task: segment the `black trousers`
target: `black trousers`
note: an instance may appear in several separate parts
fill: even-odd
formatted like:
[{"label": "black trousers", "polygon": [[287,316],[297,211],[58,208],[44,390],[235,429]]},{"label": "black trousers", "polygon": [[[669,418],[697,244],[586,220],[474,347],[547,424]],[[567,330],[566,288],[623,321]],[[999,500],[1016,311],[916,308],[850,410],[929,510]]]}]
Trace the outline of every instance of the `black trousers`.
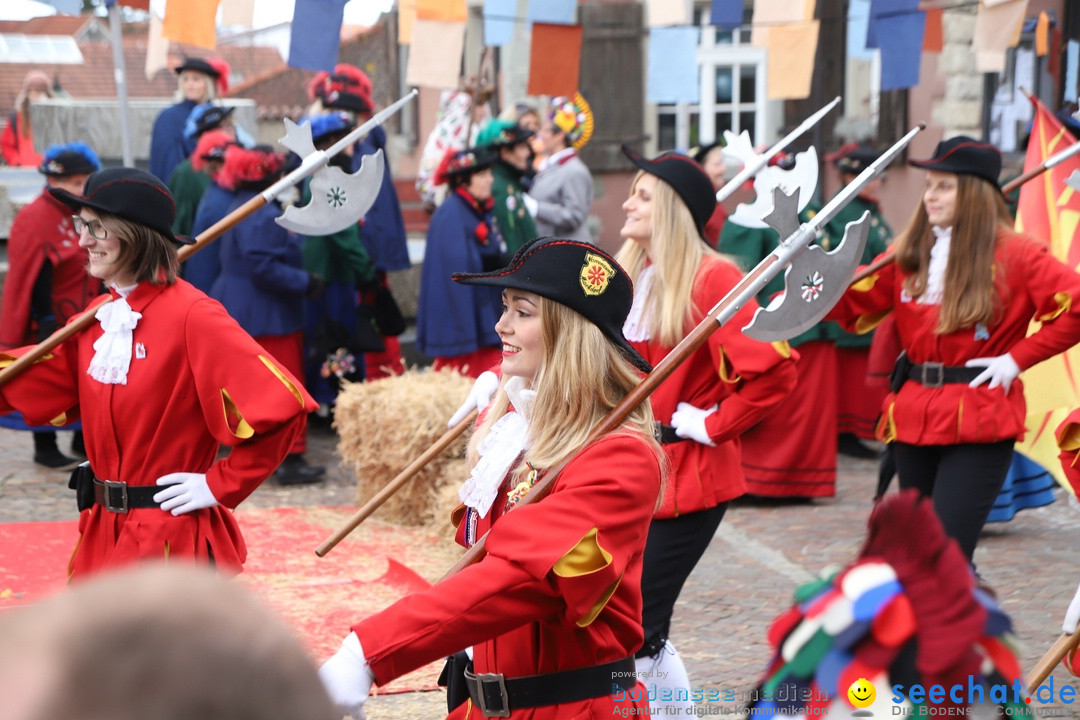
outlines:
[{"label": "black trousers", "polygon": [[654,656],[668,638],[674,606],[684,584],[711,541],[727,509],[727,502],[712,508],[667,519],[655,519],[651,522],[643,558],[642,584],[644,644],[637,657]]},{"label": "black trousers", "polygon": [[1010,439],[997,442],[948,445],[914,445],[897,442],[893,443],[900,488],[917,488],[921,494],[930,498],[947,535],[957,540],[966,557],[971,561],[982,529],[1005,480],[1011,461],[1015,441]]}]

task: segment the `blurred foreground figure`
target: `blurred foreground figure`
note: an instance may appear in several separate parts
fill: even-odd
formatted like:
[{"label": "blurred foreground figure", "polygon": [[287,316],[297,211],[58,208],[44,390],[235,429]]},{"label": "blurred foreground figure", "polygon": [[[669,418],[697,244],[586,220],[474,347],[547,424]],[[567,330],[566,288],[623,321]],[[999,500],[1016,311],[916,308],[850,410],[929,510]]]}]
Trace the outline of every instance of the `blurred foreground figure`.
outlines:
[{"label": "blurred foreground figure", "polygon": [[[991,595],[977,585],[966,558],[956,541],[946,536],[930,502],[911,488],[881,500],[870,516],[868,537],[855,562],[829,577],[797,589],[796,604],[772,623],[767,635],[775,653],[756,692],[753,714],[773,713],[791,717],[890,717],[894,715],[965,715],[967,705],[980,706],[991,716],[1028,714],[1011,622]],[[930,692],[933,686],[941,686],[942,694]],[[910,540],[918,533],[921,543]]]},{"label": "blurred foreground figure", "polygon": [[310,658],[294,634],[247,589],[210,571],[190,565],[153,563],[95,577],[38,604],[5,612],[0,621],[0,711],[1,720],[194,720],[254,720],[278,717],[294,720],[336,720],[340,718],[323,689]]}]

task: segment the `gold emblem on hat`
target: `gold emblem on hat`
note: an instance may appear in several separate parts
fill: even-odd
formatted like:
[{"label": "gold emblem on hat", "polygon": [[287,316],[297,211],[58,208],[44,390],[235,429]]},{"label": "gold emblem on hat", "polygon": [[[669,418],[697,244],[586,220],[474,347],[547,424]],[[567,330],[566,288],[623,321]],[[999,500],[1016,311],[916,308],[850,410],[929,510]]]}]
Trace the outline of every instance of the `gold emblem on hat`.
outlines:
[{"label": "gold emblem on hat", "polygon": [[587,295],[592,296],[600,295],[605,291],[616,272],[612,264],[599,255],[590,252],[585,254],[585,260],[580,272],[579,279],[582,288]]}]

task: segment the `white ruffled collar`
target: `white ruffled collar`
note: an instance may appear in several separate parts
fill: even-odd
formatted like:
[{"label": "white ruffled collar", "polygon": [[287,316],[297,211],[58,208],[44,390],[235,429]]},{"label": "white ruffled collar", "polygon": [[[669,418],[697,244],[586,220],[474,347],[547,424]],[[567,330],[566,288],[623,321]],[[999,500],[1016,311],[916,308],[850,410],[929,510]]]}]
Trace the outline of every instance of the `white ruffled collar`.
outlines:
[{"label": "white ruffled collar", "polygon": [[525,387],[524,379],[513,377],[504,386],[513,408],[495,422],[486,436],[482,439],[477,448],[479,459],[458,493],[460,500],[467,506],[474,509],[482,519],[486,516],[494,502],[501,486],[517,460],[529,446],[529,417],[536,392]]},{"label": "white ruffled collar", "polygon": [[125,298],[138,286],[123,287],[114,287],[119,297],[100,306],[95,314],[104,332],[93,344],[95,353],[86,371],[92,378],[104,384],[115,384],[126,385],[128,372],[132,356],[133,340],[133,331],[142,315],[132,309]]},{"label": "white ruffled collar", "polygon": [[655,265],[649,264],[642,271],[634,285],[634,289],[632,305],[623,326],[623,334],[628,341],[635,342],[646,342],[651,340],[650,326],[652,313],[650,308],[646,306],[646,300],[655,270]]},{"label": "white ruffled collar", "polygon": [[952,227],[944,227],[932,226],[932,230],[935,236],[935,242],[931,249],[927,278],[927,290],[917,299],[919,304],[937,305],[941,304],[943,297],[945,276],[951,242]]}]

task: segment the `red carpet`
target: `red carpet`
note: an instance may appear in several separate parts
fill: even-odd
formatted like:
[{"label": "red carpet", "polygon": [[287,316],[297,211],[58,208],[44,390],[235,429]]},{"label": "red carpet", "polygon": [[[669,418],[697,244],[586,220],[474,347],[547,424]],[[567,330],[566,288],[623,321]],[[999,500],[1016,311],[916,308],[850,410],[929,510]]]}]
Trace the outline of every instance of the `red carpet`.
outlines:
[{"label": "red carpet", "polygon": [[[445,533],[422,528],[404,528],[368,521],[321,559],[313,551],[330,533],[343,525],[353,509],[317,507],[238,510],[237,515],[248,546],[248,559],[239,581],[252,588],[266,603],[277,611],[296,631],[319,663],[333,654],[352,623],[380,609],[408,593],[429,586],[426,578],[437,579],[460,555]],[[0,523],[0,611],[39,600],[65,587],[67,560],[77,540],[77,522]],[[442,664],[438,662],[379,689],[384,693],[433,688]]]}]

